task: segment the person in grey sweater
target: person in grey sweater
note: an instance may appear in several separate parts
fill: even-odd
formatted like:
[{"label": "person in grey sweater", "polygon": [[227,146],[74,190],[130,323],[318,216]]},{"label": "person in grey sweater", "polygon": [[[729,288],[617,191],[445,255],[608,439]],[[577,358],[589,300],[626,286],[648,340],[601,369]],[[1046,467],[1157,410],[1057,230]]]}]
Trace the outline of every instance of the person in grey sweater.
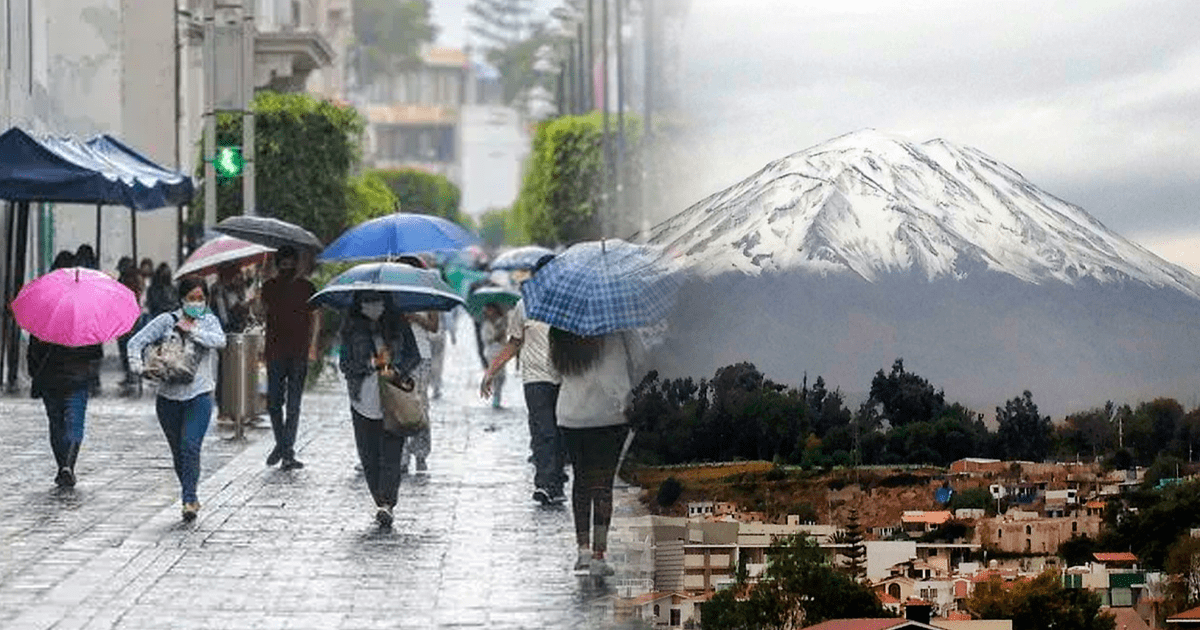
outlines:
[{"label": "person in grey sweater", "polygon": [[183,297],[181,309],[160,314],[144,326],[127,344],[131,371],[140,375],[144,370],[143,352],[147,346],[164,338],[173,331],[198,345],[202,356],[193,379],[189,383],[159,384],[156,402],[156,414],[171,451],[175,471],[181,486],[182,516],[185,521],[194,521],[200,508],[197,496],[201,446],[212,416],[216,351],[225,346],[226,336],[217,317],[208,309],[209,298],[207,286],[202,279],[186,277],[179,281],[178,293]]}]

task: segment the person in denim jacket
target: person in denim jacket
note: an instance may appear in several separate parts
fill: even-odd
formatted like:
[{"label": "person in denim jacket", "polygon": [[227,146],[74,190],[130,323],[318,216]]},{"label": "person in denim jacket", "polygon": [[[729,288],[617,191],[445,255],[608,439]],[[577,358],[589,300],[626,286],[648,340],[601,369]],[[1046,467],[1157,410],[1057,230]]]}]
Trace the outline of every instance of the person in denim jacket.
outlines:
[{"label": "person in denim jacket", "polygon": [[401,479],[405,438],[384,430],[383,412],[379,396],[378,374],[390,371],[411,377],[421,361],[413,331],[404,314],[393,310],[384,294],[373,292],[355,293],[355,301],[343,321],[340,333],[341,347],[339,366],[347,382],[356,447],[367,483],[375,505],[375,518],[381,527],[391,527]]}]

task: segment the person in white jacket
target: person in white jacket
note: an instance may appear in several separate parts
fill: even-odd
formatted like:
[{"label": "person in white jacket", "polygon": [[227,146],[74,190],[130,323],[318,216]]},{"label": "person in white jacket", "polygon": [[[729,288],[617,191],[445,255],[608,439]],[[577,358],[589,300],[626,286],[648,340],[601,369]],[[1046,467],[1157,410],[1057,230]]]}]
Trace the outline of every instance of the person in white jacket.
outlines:
[{"label": "person in white jacket", "polygon": [[611,575],[614,570],[604,561],[612,512],[613,483],[621,450],[629,431],[625,414],[635,383],[635,371],[644,354],[640,340],[636,335],[624,332],[595,337],[582,337],[557,328],[550,328],[550,359],[562,378],[555,415],[573,469],[572,508],[579,552],[575,568],[576,572],[599,576]]}]

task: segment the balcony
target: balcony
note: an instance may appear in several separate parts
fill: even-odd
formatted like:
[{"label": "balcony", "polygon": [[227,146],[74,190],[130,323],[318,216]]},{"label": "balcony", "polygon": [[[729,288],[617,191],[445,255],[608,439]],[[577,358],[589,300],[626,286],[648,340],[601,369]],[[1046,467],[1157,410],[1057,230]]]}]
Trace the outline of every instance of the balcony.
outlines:
[{"label": "balcony", "polygon": [[305,29],[285,29],[257,33],[255,44],[256,87],[283,92],[302,92],[308,77],[312,71],[332,64],[335,54],[329,42],[318,31]]}]

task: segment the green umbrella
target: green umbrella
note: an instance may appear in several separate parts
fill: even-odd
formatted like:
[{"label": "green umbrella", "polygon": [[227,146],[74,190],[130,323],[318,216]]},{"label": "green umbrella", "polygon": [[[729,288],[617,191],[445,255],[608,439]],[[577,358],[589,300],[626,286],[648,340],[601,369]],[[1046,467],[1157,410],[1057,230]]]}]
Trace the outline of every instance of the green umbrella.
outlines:
[{"label": "green umbrella", "polygon": [[515,305],[520,298],[520,294],[512,290],[500,287],[481,287],[469,295],[466,301],[466,309],[476,319],[482,317],[484,307],[489,304],[496,304],[507,307]]}]

